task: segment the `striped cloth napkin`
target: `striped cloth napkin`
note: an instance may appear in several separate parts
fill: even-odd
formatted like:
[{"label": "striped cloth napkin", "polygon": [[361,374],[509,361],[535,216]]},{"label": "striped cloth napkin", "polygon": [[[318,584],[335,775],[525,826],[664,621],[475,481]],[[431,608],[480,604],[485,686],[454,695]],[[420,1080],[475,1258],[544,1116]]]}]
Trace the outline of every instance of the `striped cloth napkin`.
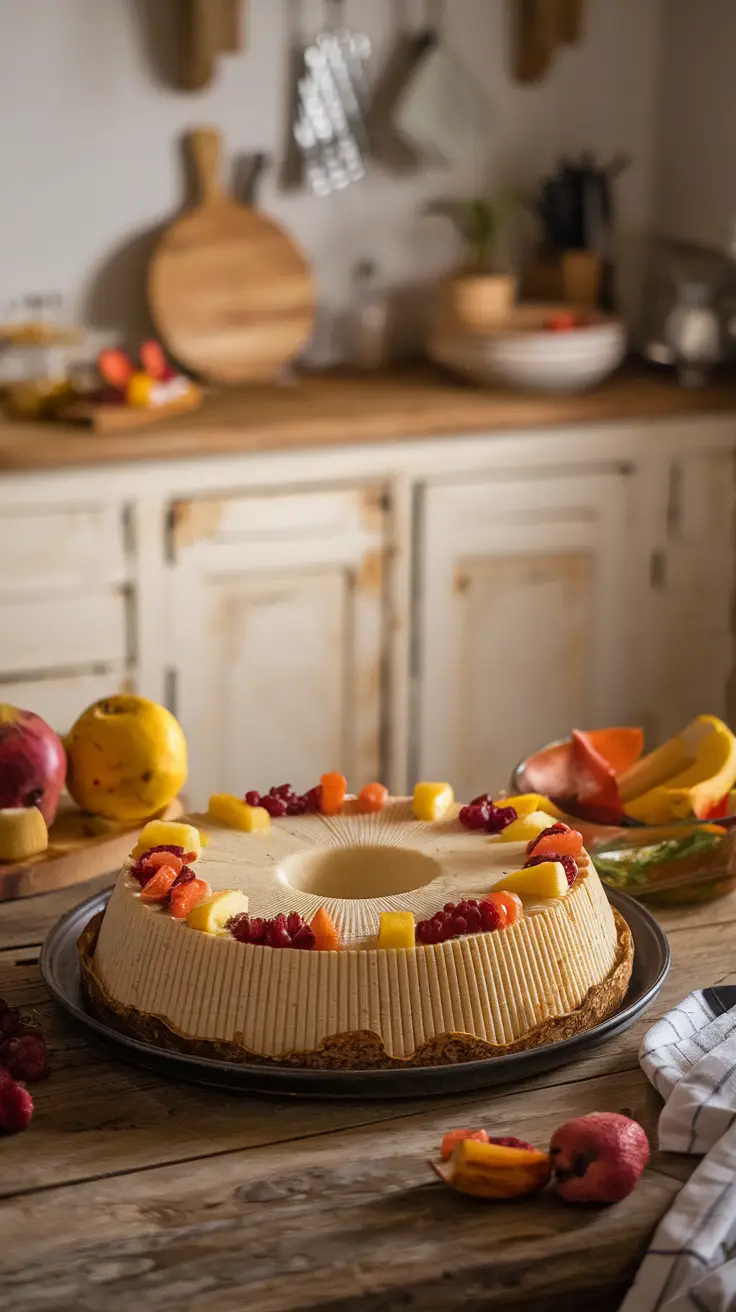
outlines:
[{"label": "striped cloth napkin", "polygon": [[659,1148],[703,1157],[659,1226],[620,1312],[736,1312],[736,986],[695,991],[648,1030],[638,1055],[643,1071],[666,1102],[659,1121]]}]

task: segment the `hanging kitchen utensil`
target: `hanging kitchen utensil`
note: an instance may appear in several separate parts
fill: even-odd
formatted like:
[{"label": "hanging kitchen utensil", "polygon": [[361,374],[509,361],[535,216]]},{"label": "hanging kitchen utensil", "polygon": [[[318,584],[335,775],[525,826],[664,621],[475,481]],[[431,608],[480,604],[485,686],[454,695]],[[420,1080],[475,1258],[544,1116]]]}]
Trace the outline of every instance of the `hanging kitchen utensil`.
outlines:
[{"label": "hanging kitchen utensil", "polygon": [[275,223],[254,210],[231,199],[222,191],[219,136],[213,129],[200,129],[189,136],[188,145],[199,187],[199,202],[166,231],[152,258],[148,273],[148,301],[157,332],[176,360],[196,374],[216,382],[229,383],[275,379],[308,341],[314,323],[315,287],[306,260],[294,243]]},{"label": "hanging kitchen utensil", "polygon": [[243,42],[242,23],[242,0],[220,0],[220,48],[223,53],[235,53],[242,49]]},{"label": "hanging kitchen utensil", "polygon": [[241,0],[185,0],[183,37],[184,45],[183,83],[189,90],[199,90],[209,85],[214,75],[218,56],[223,53],[232,53],[241,49]]},{"label": "hanging kitchen utensil", "polygon": [[288,0],[288,19],[289,39],[288,72],[289,101],[287,108],[287,136],[283,154],[280,172],[280,186],[285,190],[293,190],[301,187],[304,182],[304,165],[302,149],[297,139],[296,130],[301,112],[300,84],[305,75],[304,52],[304,42],[301,20],[301,12],[302,0]]},{"label": "hanging kitchen utensil", "polygon": [[252,156],[241,156],[236,162],[234,173],[233,189],[234,197],[251,207],[257,207],[259,187],[264,174],[267,170],[270,162],[268,155],[264,152],[258,152]]},{"label": "hanging kitchen utensil", "polygon": [[403,137],[428,158],[444,162],[454,162],[481,151],[487,146],[490,111],[484,91],[469,68],[448,44],[443,33],[444,0],[428,0],[428,15],[433,16],[429,29],[436,35],[411,83],[400,98],[395,115],[396,126]]},{"label": "hanging kitchen utensil", "polygon": [[410,30],[407,13],[407,0],[395,0],[396,33],[391,51],[374,87],[366,118],[369,146],[372,156],[387,169],[398,174],[415,172],[422,162],[422,157],[416,149],[397,132],[393,119],[397,107],[434,41],[434,35],[425,31],[417,32]]},{"label": "hanging kitchen utensil", "polygon": [[514,74],[517,81],[531,84],[541,79],[548,69],[559,37],[557,0],[515,0],[514,21],[515,25],[514,40]]},{"label": "hanging kitchen utensil", "polygon": [[313,193],[322,196],[341,190],[365,175],[364,153],[368,145],[364,120],[365,82],[364,65],[372,50],[367,36],[347,28],[343,20],[344,0],[327,0],[327,17],[323,31],[304,49],[304,75],[298,79],[299,105],[293,131],[303,156],[305,180]]},{"label": "hanging kitchen utensil", "polygon": [[582,39],[585,0],[557,0],[557,33],[559,40],[565,44],[576,44]]}]

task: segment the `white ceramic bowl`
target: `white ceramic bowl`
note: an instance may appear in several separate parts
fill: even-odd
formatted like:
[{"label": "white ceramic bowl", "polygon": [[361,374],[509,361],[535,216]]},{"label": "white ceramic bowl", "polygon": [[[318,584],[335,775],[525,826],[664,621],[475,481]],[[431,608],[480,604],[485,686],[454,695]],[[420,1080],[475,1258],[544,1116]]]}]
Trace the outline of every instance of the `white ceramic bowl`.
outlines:
[{"label": "white ceramic bowl", "polygon": [[548,393],[574,393],[588,389],[611,375],[623,361],[626,351],[626,333],[622,323],[614,319],[604,319],[598,322],[564,331],[530,328],[501,331],[491,334],[461,334],[447,331],[436,334],[430,346],[430,353],[435,360],[480,382],[498,383],[521,390]]}]

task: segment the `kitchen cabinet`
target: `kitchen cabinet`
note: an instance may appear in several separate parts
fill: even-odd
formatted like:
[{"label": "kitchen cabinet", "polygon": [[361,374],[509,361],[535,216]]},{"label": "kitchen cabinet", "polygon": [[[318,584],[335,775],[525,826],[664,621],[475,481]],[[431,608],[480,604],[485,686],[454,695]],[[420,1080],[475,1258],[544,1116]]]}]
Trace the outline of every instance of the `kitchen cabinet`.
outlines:
[{"label": "kitchen cabinet", "polygon": [[450,779],[459,797],[506,786],[513,766],[526,752],[578,725],[642,724],[652,745],[704,709],[736,721],[733,649],[736,408],[730,395],[707,414],[707,391],[696,396],[653,383],[610,383],[611,418],[596,414],[608,395],[567,398],[500,397],[454,385],[392,380],[310,380],[296,388],[212,398],[199,416],[140,435],[107,438],[98,464],[45,468],[58,449],[60,464],[93,438],[18,425],[0,444],[0,451],[31,463],[0,477],[0,698],[35,709],[63,732],[86,704],[110,692],[129,689],[168,703],[182,721],[190,745],[189,795],[200,806],[212,791],[262,789],[285,781],[307,789],[324,769],[342,769],[353,787],[378,777],[399,793],[421,776]]},{"label": "kitchen cabinet", "polygon": [[33,484],[28,486],[28,496],[11,496],[7,505],[0,502],[0,688],[0,700],[36,711],[64,734],[84,708],[99,697],[129,687],[134,675],[135,652],[130,540],[127,505],[115,497],[88,499],[62,480],[56,501],[50,504],[33,496]]},{"label": "kitchen cabinet", "polygon": [[629,476],[621,471],[599,474],[501,476],[427,486],[421,490],[415,657],[416,698],[415,769],[417,776],[452,780],[460,797],[508,786],[510,767],[541,744],[566,735],[572,725],[595,727],[627,720],[626,562]]},{"label": "kitchen cabinet", "polygon": [[188,792],[195,805],[204,805],[210,791],[262,790],[287,781],[300,792],[316,784],[322,771],[339,768],[349,779],[364,781],[382,776],[384,566],[387,505],[382,487],[368,486],[182,503],[172,513],[168,626],[174,705],[193,751]]},{"label": "kitchen cabinet", "polygon": [[652,741],[662,741],[704,710],[734,720],[736,711],[733,695],[734,566],[736,558],[734,535],[734,454],[729,450],[694,454],[679,453],[664,461],[660,482],[659,534],[652,553],[648,636],[645,655],[649,672],[649,730]]}]

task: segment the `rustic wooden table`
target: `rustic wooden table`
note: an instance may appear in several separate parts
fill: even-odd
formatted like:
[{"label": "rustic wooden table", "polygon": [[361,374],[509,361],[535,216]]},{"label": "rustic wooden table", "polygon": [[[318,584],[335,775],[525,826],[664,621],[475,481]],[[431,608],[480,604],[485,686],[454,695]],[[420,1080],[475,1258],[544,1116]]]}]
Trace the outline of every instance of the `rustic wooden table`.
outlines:
[{"label": "rustic wooden table", "polygon": [[[533,1309],[537,1312],[616,1309],[656,1225],[693,1167],[689,1159],[656,1154],[633,1196],[613,1208],[574,1209],[551,1196],[505,1204],[462,1199],[433,1179],[426,1165],[446,1128],[483,1123],[543,1145],[562,1120],[598,1109],[625,1111],[640,1120],[654,1140],[660,1102],[636,1065],[638,1044],[649,1023],[694,987],[735,981],[736,896],[694,909],[672,908],[660,916],[670,936],[674,963],[662,993],[650,1013],[625,1034],[574,1065],[498,1093],[395,1103],[314,1102],[238,1097],[163,1080],[109,1055],[49,1001],[37,969],[38,947],[55,920],[83,896],[80,888],[0,905],[0,997],[37,1013],[49,1041],[53,1075],[33,1088],[37,1112],[27,1133],[0,1140],[0,1309],[4,1312],[138,1312],[142,1309],[264,1310],[301,1309]],[[101,879],[83,891],[93,892],[110,880]]]}]

